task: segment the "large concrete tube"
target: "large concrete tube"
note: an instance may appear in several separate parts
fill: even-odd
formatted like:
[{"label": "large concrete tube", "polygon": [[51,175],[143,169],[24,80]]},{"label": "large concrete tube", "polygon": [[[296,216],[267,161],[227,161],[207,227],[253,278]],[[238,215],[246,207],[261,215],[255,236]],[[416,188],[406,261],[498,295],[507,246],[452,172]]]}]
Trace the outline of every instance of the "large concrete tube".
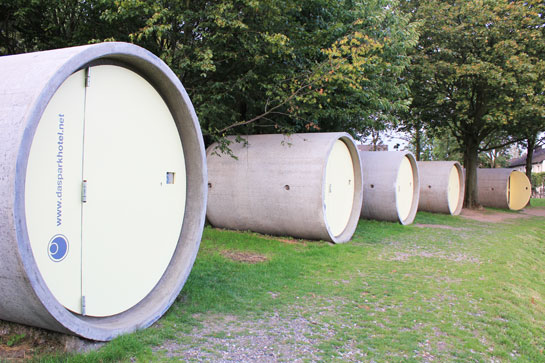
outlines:
[{"label": "large concrete tube", "polygon": [[363,174],[363,203],[361,211],[361,218],[398,222],[404,225],[411,224],[416,216],[420,191],[418,166],[412,153],[408,152],[384,151],[359,151]]},{"label": "large concrete tube", "polygon": [[522,210],[528,203],[531,196],[531,184],[526,175],[522,172],[506,168],[492,168],[494,169],[479,168],[477,171],[478,195],[479,203],[486,207],[502,208],[513,210]]},{"label": "large concrete tube", "polygon": [[463,170],[460,164],[455,161],[424,161],[422,162],[417,162],[420,181],[420,195],[419,199],[418,210],[455,215],[460,214],[463,206],[465,183]]},{"label": "large concrete tube", "polygon": [[177,297],[191,270],[199,247],[204,224],[207,193],[205,151],[199,124],[189,97],[175,74],[158,58],[144,49],[127,43],[104,43],[92,45],[4,57],[0,58],[0,252],[0,319],[76,335],[93,340],[107,341],[118,335],[147,327],[163,315]]},{"label": "large concrete tube", "polygon": [[236,158],[218,152],[215,143],[207,149],[207,158],[209,178],[209,193],[207,216],[210,223],[217,227],[240,230],[249,230],[266,234],[291,236],[299,238],[322,240],[340,243],[350,240],[357,226],[362,199],[362,178],[359,158],[353,139],[347,133],[312,133],[308,134],[244,136],[248,143],[236,143],[234,137],[229,137],[230,147]]}]

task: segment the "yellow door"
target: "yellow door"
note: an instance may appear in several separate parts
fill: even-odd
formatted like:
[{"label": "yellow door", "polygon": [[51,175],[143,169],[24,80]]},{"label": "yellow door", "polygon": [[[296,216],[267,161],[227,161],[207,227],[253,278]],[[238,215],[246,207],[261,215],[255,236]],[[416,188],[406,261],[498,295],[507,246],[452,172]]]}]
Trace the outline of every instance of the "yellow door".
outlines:
[{"label": "yellow door", "polygon": [[354,170],[352,158],[349,150],[345,143],[341,140],[337,140],[334,145],[330,153],[326,166],[326,174],[325,178],[326,186],[324,201],[326,212],[326,220],[334,236],[340,236],[348,224],[352,210],[355,190],[354,187]]},{"label": "yellow door", "polygon": [[401,161],[396,181],[396,199],[398,214],[401,221],[403,221],[409,217],[414,197],[414,177],[412,165],[410,160],[406,155]]},{"label": "yellow door", "polygon": [[63,83],[49,103],[36,130],[28,161],[25,194],[27,228],[32,249],[39,269],[49,289],[62,305],[74,312],[92,316],[109,316],[125,311],[138,303],[153,289],[167,268],[178,243],[185,209],[186,177],[182,144],[170,111],[157,91],[137,73],[122,67],[110,65],[100,65],[76,72]]},{"label": "yellow door", "polygon": [[185,166],[181,141],[170,111],[157,91],[144,79],[133,71],[118,66],[102,65],[90,68],[90,82],[87,88],[83,177],[87,186],[87,200],[83,205],[82,260],[83,298],[85,302],[85,314],[93,316],[110,316],[129,309],[145,297],[157,283],[168,266],[178,242],[185,208],[186,187]]},{"label": "yellow door", "polygon": [[67,308],[77,313],[81,313],[81,188],[82,166],[83,128],[85,92],[85,71],[81,70],[66,79],[53,96],[46,108],[37,127],[29,153],[25,185],[25,212],[27,229],[30,243],[37,266],[48,288],[58,301]]}]

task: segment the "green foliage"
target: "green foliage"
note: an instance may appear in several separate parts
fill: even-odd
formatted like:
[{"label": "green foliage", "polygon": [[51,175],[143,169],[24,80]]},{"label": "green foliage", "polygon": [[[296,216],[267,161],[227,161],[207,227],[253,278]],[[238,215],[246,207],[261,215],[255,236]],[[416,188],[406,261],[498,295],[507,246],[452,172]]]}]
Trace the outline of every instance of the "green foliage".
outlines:
[{"label": "green foliage", "polygon": [[187,90],[195,107],[208,143],[221,139],[227,134],[328,131],[348,131],[355,136],[370,125],[381,127],[383,121],[392,120],[394,113],[406,108],[409,90],[399,82],[401,73],[408,63],[406,52],[416,42],[416,33],[404,15],[396,9],[396,0],[258,0],[196,1],[180,0],[166,1],[144,0],[0,0],[0,9],[3,15],[0,21],[0,53],[7,54],[62,47],[106,40],[128,41],[142,46],[162,58],[180,78]]},{"label": "green foliage", "polygon": [[499,148],[497,149],[493,149],[489,151],[484,151],[479,154],[480,163],[481,167],[488,168],[505,168],[509,166],[509,161],[511,158],[508,148]]},{"label": "green foliage", "polygon": [[25,332],[20,334],[15,334],[8,338],[6,342],[6,344],[8,347],[12,347],[18,345],[26,336]]},{"label": "green foliage", "polygon": [[430,112],[423,117],[434,125],[449,127],[455,136],[463,141],[466,134],[477,142],[484,141],[502,127],[515,122],[514,116],[513,101],[516,97],[535,93],[529,86],[531,80],[539,75],[544,62],[538,54],[532,55],[527,52],[537,47],[543,38],[542,30],[534,27],[544,24],[539,14],[522,2],[516,1],[510,2],[500,1],[470,1],[466,2],[432,1],[422,2],[417,14],[423,22],[419,53],[415,57],[415,65],[431,82],[422,89],[422,85],[415,85],[417,92],[426,95],[431,104],[427,108]]},{"label": "green foliage", "polygon": [[188,1],[170,1],[167,5],[150,1],[120,1],[117,10],[106,12],[105,18],[113,23],[134,24],[129,36],[130,40],[149,49],[166,61],[186,86],[197,111],[208,142],[217,141],[227,134],[328,131],[347,131],[355,135],[372,122],[371,115],[380,115],[384,118],[391,117],[393,111],[406,107],[407,89],[398,84],[398,78],[407,63],[406,50],[414,43],[415,35],[406,18],[393,9],[395,2],[387,0],[353,1],[314,0],[300,1],[286,1],[254,0],[214,2]]},{"label": "green foliage", "polygon": [[527,125],[529,116],[545,115],[545,105],[543,101],[544,57],[544,21],[545,5],[540,1],[518,1],[496,0],[456,1],[425,0],[416,2],[410,1],[405,2],[405,7],[419,24],[420,39],[412,57],[412,65],[408,68],[407,77],[410,81],[413,100],[407,120],[408,127],[421,127],[422,122],[427,130],[447,132],[455,137],[462,148],[467,171],[466,202],[472,207],[476,201],[476,188],[475,169],[478,163],[477,155],[481,151],[487,151],[520,138],[517,133]]},{"label": "green foliage", "polygon": [[110,28],[109,24],[101,18],[103,12],[113,8],[115,3],[109,0],[94,0],[90,1],[78,0],[0,0],[0,55],[12,54],[80,45],[86,44],[96,39],[102,39],[119,33],[114,29]]},{"label": "green foliage", "polygon": [[[445,160],[450,160],[463,162],[463,154],[461,151],[456,139],[451,135],[447,133],[430,133],[423,129],[420,134],[420,149],[418,152],[422,161]],[[417,141],[413,139],[408,148],[416,155],[417,152],[415,146]]]},{"label": "green foliage", "polygon": [[532,172],[531,175],[531,182],[533,187],[536,187],[545,185],[545,172],[535,173]]}]

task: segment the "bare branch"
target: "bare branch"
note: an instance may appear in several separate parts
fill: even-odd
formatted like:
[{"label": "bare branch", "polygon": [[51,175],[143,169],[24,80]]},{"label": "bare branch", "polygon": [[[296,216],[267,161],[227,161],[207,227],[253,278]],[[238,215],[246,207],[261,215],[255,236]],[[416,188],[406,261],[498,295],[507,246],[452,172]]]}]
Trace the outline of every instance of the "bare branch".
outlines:
[{"label": "bare branch", "polygon": [[281,102],[275,106],[259,115],[252,118],[248,120],[235,123],[222,129],[217,132],[222,133],[233,128],[240,126],[246,125],[254,122],[272,113],[287,103],[298,95],[304,90],[308,88],[312,84],[307,84],[302,86]]},{"label": "bare branch", "polygon": [[491,147],[488,146],[489,144],[484,148],[478,148],[479,152],[485,152],[504,147],[512,144],[517,143],[523,140],[523,138],[517,138],[519,139],[514,139],[498,145],[490,146]]}]

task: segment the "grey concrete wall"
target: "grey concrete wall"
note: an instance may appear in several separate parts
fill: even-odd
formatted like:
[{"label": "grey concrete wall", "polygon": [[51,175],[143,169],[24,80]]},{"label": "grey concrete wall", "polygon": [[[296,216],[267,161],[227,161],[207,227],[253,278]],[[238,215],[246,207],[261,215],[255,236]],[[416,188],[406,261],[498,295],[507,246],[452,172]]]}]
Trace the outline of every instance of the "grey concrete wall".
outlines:
[{"label": "grey concrete wall", "polygon": [[[229,137],[230,147],[237,160],[226,154],[218,154],[215,143],[207,149],[207,156],[209,179],[209,194],[207,212],[207,218],[213,226],[239,230],[250,230],[266,234],[291,236],[299,238],[323,240],[339,243],[348,241],[352,236],[357,225],[361,203],[361,172],[358,154],[353,140],[347,133],[309,133],[311,134],[275,135],[260,135],[242,136],[248,143],[236,143],[234,137]],[[353,159],[356,189],[350,220],[344,232],[338,236],[333,236],[325,219],[324,201],[325,189],[325,170],[329,155],[334,143],[339,139],[343,140],[348,147]]]},{"label": "grey concrete wall", "polygon": [[[465,186],[464,174],[461,165],[455,161],[425,161],[421,162],[417,162],[420,179],[420,193],[418,210],[426,211],[430,212],[457,215],[461,212],[463,205]],[[448,202],[448,192],[449,177],[452,166],[458,170],[460,189],[457,206],[451,211]]]},{"label": "grey concrete wall", "polygon": [[[94,340],[109,340],[120,334],[129,332],[149,326],[161,316],[174,301],[189,275],[199,247],[204,222],[207,193],[206,182],[207,176],[203,141],[196,115],[188,96],[175,74],[159,59],[145,49],[125,43],[104,43],[92,45],[12,56],[0,57],[0,78],[2,85],[0,89],[0,251],[0,319],[11,321],[77,335]],[[101,318],[84,317],[70,312],[58,303],[47,287],[38,269],[31,251],[26,225],[24,196],[26,169],[31,144],[38,123],[47,104],[62,82],[76,71],[83,68],[90,62],[99,60],[106,62],[121,62],[144,76],[163,96],[173,115],[180,133],[186,160],[188,190],[184,220],[178,245],[167,271],[152,292],[136,306],[116,316]]]},{"label": "grey concrete wall", "polygon": [[509,177],[513,169],[499,168],[490,169],[480,168],[477,171],[477,183],[479,203],[487,207],[500,208],[509,209],[507,192]]},{"label": "grey concrete wall", "polygon": [[[361,212],[361,218],[397,222],[404,225],[413,223],[417,210],[420,190],[418,168],[413,154],[409,152],[387,151],[379,151],[373,152],[359,151],[360,159],[362,164],[363,180],[363,202]],[[400,166],[402,161],[407,155],[413,168],[413,201],[410,212],[407,218],[401,218],[397,207],[397,201],[396,182]]]}]

